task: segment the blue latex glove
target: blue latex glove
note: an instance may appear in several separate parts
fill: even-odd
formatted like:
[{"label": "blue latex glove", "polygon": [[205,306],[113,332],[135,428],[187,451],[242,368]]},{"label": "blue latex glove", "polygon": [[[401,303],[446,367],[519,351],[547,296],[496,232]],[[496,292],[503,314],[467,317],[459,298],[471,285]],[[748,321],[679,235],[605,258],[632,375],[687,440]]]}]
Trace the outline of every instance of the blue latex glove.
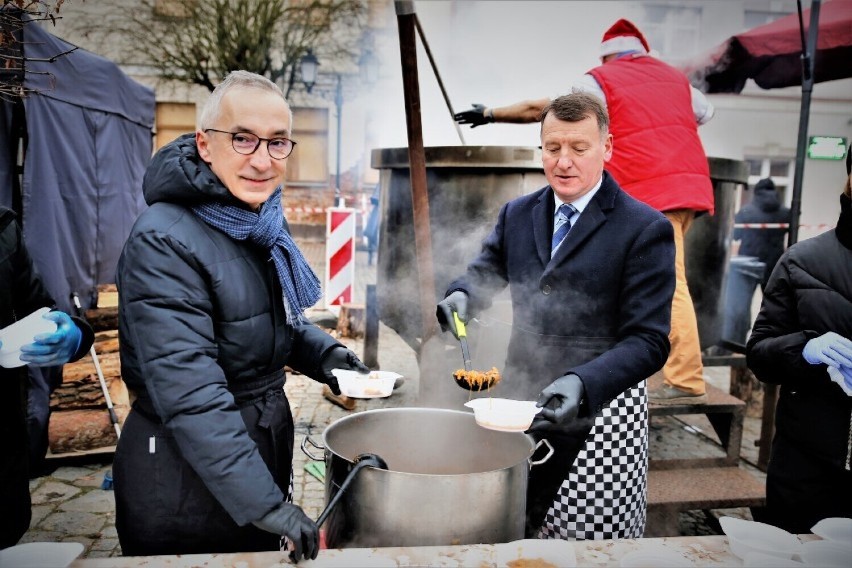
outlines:
[{"label": "blue latex glove", "polygon": [[852,341],[834,332],[828,332],[807,342],[803,350],[802,355],[807,362],[814,365],[822,363],[835,368],[842,366],[852,367]]},{"label": "blue latex glove", "polygon": [[42,367],[55,366],[64,364],[75,354],[79,347],[82,339],[82,333],[67,313],[60,311],[52,311],[42,316],[53,321],[58,325],[56,332],[39,334],[34,337],[34,342],[21,347],[20,359],[33,366]]},{"label": "blue latex glove", "polygon": [[572,372],[555,380],[540,393],[536,406],[543,408],[536,416],[529,430],[542,432],[551,431],[559,431],[571,428],[573,422],[579,414],[580,406],[586,393],[581,378]]},{"label": "blue latex glove", "polygon": [[847,366],[843,364],[839,369],[839,370],[843,377],[845,385],[848,389],[852,390],[852,367]]}]

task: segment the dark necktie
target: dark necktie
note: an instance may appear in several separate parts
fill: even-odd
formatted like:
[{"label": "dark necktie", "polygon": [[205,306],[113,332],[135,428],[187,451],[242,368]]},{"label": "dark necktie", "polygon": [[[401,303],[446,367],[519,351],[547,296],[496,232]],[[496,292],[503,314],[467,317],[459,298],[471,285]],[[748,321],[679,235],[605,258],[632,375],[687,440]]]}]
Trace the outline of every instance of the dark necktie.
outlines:
[{"label": "dark necktie", "polygon": [[565,218],[564,223],[556,228],[552,238],[551,253],[551,257],[552,257],[556,249],[568,233],[571,228],[570,218],[576,211],[573,205],[567,204],[561,204],[558,210],[560,216],[556,222],[558,224],[560,218]]}]

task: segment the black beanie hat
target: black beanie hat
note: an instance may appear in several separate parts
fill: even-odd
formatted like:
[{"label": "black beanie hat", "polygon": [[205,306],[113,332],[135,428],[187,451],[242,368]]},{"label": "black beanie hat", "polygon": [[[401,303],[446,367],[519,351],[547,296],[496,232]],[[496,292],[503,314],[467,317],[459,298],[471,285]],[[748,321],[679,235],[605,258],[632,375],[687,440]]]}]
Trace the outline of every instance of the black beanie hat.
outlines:
[{"label": "black beanie hat", "polygon": [[754,187],[755,190],[769,190],[773,191],[776,189],[773,181],[769,178],[763,178],[758,181]]}]

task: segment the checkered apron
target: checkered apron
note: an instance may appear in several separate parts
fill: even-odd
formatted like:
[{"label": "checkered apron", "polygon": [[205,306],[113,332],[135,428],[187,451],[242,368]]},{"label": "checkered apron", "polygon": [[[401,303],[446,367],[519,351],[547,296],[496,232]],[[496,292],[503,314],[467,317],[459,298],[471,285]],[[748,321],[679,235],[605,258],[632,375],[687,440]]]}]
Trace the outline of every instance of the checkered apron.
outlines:
[{"label": "checkered apron", "polygon": [[644,532],[647,506],[646,484],[648,465],[648,413],[646,381],[642,381],[613,400],[595,419],[592,429],[546,515],[538,537],[543,539],[592,540],[630,538],[641,538]]}]

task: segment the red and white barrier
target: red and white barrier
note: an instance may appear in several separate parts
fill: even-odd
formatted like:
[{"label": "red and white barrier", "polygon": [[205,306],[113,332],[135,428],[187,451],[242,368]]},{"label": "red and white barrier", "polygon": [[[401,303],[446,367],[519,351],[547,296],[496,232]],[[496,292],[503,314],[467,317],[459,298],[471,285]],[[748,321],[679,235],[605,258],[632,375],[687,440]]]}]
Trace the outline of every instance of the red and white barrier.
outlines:
[{"label": "red and white barrier", "polygon": [[344,303],[350,303],[353,299],[353,294],[355,270],[355,261],[356,209],[339,207],[327,209],[326,258],[325,283],[325,307],[339,316],[340,306]]}]

